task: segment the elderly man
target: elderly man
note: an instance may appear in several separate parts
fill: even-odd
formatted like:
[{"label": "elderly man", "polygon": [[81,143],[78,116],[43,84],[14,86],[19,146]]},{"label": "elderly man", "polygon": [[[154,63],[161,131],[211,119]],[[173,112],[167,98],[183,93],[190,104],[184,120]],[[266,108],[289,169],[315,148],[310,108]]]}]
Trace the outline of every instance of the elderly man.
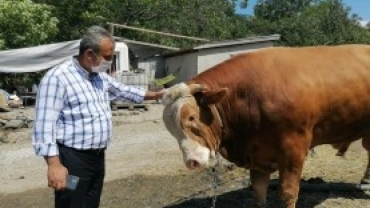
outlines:
[{"label": "elderly man", "polygon": [[[114,39],[110,33],[101,27],[93,26],[87,30],[80,43],[79,55],[70,59],[47,72],[40,84],[37,96],[35,125],[33,133],[33,145],[36,155],[43,156],[48,166],[47,177],[49,186],[55,188],[55,208],[95,208],[99,206],[105,172],[105,151],[112,137],[112,125],[110,103],[111,99],[130,100],[139,103],[145,100],[154,100],[161,99],[163,92],[153,92],[127,86],[117,82],[104,72],[111,66],[114,53],[115,45]],[[77,186],[74,190],[66,189],[67,175],[77,176],[79,180]]]}]

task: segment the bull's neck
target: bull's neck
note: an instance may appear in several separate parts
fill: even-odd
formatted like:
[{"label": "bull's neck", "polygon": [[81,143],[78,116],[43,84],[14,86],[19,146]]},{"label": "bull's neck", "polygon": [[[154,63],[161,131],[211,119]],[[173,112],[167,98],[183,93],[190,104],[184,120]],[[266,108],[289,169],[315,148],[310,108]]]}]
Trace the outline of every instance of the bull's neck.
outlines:
[{"label": "bull's neck", "polygon": [[248,98],[243,98],[242,102],[249,103],[244,105],[245,108],[241,109],[241,106],[236,106],[236,103],[241,102],[240,100],[236,100],[232,98],[228,98],[216,106],[218,110],[220,116],[223,122],[223,128],[221,129],[219,151],[224,158],[240,166],[245,166],[246,162],[244,156],[242,158],[241,152],[235,151],[235,146],[246,145],[243,149],[248,148],[249,142],[258,127],[259,118],[258,117],[259,115],[258,110],[252,106],[257,105],[250,102],[253,102]]}]

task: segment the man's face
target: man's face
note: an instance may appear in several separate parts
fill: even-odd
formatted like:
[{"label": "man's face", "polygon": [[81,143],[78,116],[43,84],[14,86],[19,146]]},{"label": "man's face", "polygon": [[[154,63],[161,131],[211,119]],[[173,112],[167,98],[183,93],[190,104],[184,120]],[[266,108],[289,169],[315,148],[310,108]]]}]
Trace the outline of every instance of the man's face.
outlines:
[{"label": "man's face", "polygon": [[100,45],[100,49],[99,53],[95,53],[92,49],[89,49],[85,52],[87,53],[86,57],[91,61],[89,61],[90,65],[89,67],[90,69],[95,66],[99,66],[100,64],[103,60],[107,61],[111,61],[113,58],[115,46],[115,45],[116,44],[109,39],[107,38],[102,40]]}]

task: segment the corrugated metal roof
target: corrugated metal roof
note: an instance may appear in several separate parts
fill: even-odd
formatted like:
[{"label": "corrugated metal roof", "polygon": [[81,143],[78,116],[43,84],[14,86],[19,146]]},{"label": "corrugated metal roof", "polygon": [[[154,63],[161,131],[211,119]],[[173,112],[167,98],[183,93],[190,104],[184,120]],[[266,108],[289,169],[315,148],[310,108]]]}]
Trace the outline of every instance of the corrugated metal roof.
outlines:
[{"label": "corrugated metal roof", "polygon": [[205,49],[217,48],[238,45],[252,44],[260,42],[273,41],[279,40],[281,36],[277,34],[273,35],[267,36],[258,36],[250,37],[242,39],[229,40],[221,41],[215,41],[200,45],[191,47],[192,48],[185,48],[178,51],[170,52],[166,53],[165,55],[166,57],[179,55]]},{"label": "corrugated metal roof", "polygon": [[259,36],[251,37],[243,39],[239,39],[222,41],[217,41],[204,44],[193,47],[193,49],[197,50],[202,49],[214,48],[227,46],[236,45],[240,45],[252,43],[268,41],[273,41],[278,40],[280,39],[280,35],[273,35],[269,36]]},{"label": "corrugated metal roof", "polygon": [[121,41],[125,43],[129,46],[130,49],[133,49],[145,47],[149,47],[161,49],[165,50],[161,52],[167,57],[170,56],[174,56],[182,54],[188,53],[205,49],[224,47],[232,46],[237,45],[251,44],[261,42],[271,41],[275,41],[280,39],[280,35],[275,34],[277,35],[263,36],[256,36],[240,39],[229,40],[221,41],[216,41],[208,42],[204,44],[182,49],[163,45],[133,40],[128,39],[121,37],[115,37],[116,41]]}]

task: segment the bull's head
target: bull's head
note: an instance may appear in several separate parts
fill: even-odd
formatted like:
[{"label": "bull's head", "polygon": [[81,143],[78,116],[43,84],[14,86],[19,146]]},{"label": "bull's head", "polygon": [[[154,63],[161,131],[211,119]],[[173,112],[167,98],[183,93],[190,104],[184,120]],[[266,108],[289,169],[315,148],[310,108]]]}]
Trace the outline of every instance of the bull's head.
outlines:
[{"label": "bull's head", "polygon": [[222,123],[217,110],[214,105],[221,101],[227,94],[227,89],[225,88],[211,90],[204,86],[199,84],[191,84],[189,85],[182,83],[169,88],[163,97],[163,102],[165,106],[163,113],[163,119],[167,129],[177,140],[183,155],[184,162],[189,169],[193,169],[205,167],[209,164],[210,159],[214,157],[220,141],[219,135],[221,129]]}]

